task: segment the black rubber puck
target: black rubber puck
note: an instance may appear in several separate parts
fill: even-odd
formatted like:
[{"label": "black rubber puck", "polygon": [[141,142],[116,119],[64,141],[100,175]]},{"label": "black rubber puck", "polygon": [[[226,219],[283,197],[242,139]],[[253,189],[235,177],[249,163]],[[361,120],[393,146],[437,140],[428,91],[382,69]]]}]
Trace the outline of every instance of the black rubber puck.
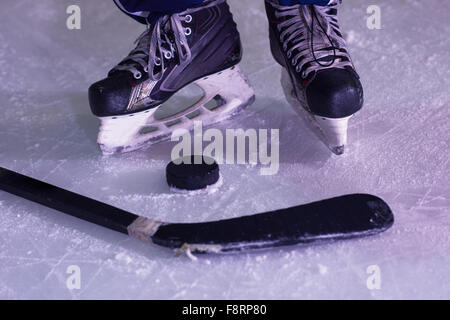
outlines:
[{"label": "black rubber puck", "polygon": [[175,188],[183,190],[200,190],[214,184],[218,181],[220,176],[219,171],[219,167],[215,160],[211,158],[203,156],[194,155],[175,160],[169,163],[166,168],[166,177],[168,185]]}]

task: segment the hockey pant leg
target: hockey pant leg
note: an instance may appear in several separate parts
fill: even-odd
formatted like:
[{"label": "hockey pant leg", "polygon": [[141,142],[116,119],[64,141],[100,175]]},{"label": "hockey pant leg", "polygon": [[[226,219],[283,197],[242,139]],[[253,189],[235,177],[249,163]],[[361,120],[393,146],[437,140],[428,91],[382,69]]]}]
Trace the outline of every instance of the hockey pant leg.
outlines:
[{"label": "hockey pant leg", "polygon": [[290,6],[291,5],[300,4],[307,5],[305,4],[310,4],[324,6],[329,4],[330,2],[330,0],[279,0],[279,3],[282,5]]},{"label": "hockey pant leg", "polygon": [[163,14],[171,14],[183,11],[189,8],[199,4],[203,2],[203,0],[114,0],[115,3],[119,8],[122,11],[139,22],[145,24],[148,22],[151,23],[154,19]]}]

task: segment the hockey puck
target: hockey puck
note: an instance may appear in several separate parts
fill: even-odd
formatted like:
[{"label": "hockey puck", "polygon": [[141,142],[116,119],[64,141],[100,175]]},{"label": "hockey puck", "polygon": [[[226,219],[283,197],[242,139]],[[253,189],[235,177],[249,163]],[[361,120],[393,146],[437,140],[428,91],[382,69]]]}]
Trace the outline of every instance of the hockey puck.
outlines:
[{"label": "hockey puck", "polygon": [[215,160],[209,157],[194,155],[178,159],[169,163],[166,168],[166,177],[168,185],[171,187],[182,190],[200,190],[216,183],[220,179],[219,167]]}]

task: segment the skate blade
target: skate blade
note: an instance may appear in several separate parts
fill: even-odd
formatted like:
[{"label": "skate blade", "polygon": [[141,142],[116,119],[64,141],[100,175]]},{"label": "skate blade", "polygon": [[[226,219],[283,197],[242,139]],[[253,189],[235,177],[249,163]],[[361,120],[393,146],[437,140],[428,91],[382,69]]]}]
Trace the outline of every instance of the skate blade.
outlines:
[{"label": "skate blade", "polygon": [[345,146],[347,143],[347,138],[348,124],[351,116],[343,118],[336,118],[338,119],[315,116],[311,116],[313,123],[317,125],[317,127],[321,134],[326,144],[331,151],[337,155],[343,155],[345,150]]},{"label": "skate blade", "polygon": [[299,116],[304,120],[310,129],[334,154],[339,155],[344,154],[348,135],[348,124],[352,116],[341,118],[328,118],[315,115],[308,111],[297,98],[294,91],[291,80],[287,71],[283,67],[281,80],[284,93],[288,102]]},{"label": "skate blade", "polygon": [[[159,107],[127,115],[111,117],[100,117],[101,124],[98,142],[103,154],[107,155],[134,151],[170,139],[172,132],[178,129],[192,130],[194,126],[194,121],[201,121],[204,128],[236,115],[255,100],[254,92],[246,78],[237,65],[228,69],[200,79],[193,82],[203,90],[203,97],[197,102],[188,108],[175,114],[159,120],[155,115]],[[208,106],[208,102],[214,102],[213,108]]]}]

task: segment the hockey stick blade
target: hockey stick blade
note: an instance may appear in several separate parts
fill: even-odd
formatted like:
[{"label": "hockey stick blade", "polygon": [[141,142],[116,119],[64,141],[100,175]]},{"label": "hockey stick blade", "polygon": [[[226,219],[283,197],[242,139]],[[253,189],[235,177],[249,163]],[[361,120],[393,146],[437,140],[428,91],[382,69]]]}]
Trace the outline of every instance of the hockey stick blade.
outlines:
[{"label": "hockey stick blade", "polygon": [[176,249],[188,250],[192,252],[213,253],[240,252],[253,249],[261,249],[280,246],[361,237],[380,233],[390,228],[394,222],[392,211],[384,201],[376,196],[365,194],[353,194],[259,214],[224,220],[199,223],[165,223],[142,217],[126,211],[9,170],[0,167],[0,189],[15,195],[38,203],[48,207],[107,228],[159,245]]}]

